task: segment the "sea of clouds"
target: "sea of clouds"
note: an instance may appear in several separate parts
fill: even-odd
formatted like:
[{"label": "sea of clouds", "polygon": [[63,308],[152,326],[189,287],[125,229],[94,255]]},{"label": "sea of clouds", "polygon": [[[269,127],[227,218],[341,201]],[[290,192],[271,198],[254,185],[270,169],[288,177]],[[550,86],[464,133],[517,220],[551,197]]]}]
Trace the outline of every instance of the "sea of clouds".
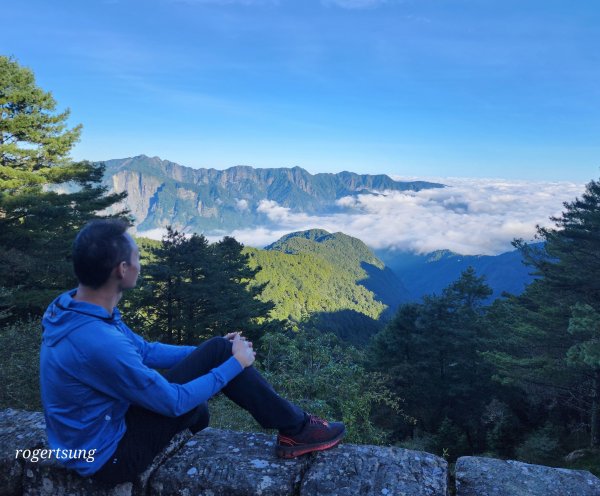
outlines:
[{"label": "sea of clouds", "polygon": [[[361,239],[373,249],[390,248],[421,253],[444,249],[467,255],[482,254],[498,254],[513,249],[510,242],[516,238],[532,240],[536,232],[536,225],[549,227],[553,225],[549,218],[558,215],[564,210],[563,203],[572,201],[586,190],[584,183],[514,181],[495,179],[435,178],[437,182],[445,183],[446,188],[428,189],[417,192],[382,192],[372,195],[366,194],[338,199],[338,204],[344,208],[344,212],[322,216],[317,216],[294,212],[270,200],[263,200],[257,208],[269,218],[271,225],[233,231],[231,235],[243,243],[251,246],[262,247],[290,232],[318,228],[333,232],[341,232]],[[397,181],[410,179],[396,177]]]},{"label": "sea of clouds", "polygon": [[[427,253],[435,250],[446,249],[465,255],[485,254],[493,255],[512,250],[511,241],[516,238],[533,241],[537,225],[553,227],[550,217],[559,215],[564,210],[563,203],[572,201],[584,192],[585,184],[570,182],[537,182],[496,179],[428,178],[427,180],[443,183],[445,188],[426,189],[418,192],[385,191],[341,198],[337,202],[342,211],[327,215],[314,215],[293,211],[270,200],[262,200],[256,208],[269,219],[267,224],[226,233],[248,246],[263,247],[291,232],[317,228],[333,232],[341,232],[359,238],[374,250],[387,248],[418,253]],[[160,239],[162,231],[154,230],[138,234]],[[206,236],[212,242],[223,236]],[[412,180],[416,178],[395,177],[396,180]],[[249,208],[248,203],[237,205],[241,209]]]}]

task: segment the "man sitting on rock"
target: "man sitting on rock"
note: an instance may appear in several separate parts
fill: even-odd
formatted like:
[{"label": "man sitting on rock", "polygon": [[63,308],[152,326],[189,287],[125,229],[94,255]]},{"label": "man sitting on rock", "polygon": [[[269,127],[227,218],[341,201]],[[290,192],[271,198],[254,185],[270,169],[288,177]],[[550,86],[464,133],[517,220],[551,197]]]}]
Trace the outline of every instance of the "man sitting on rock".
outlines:
[{"label": "man sitting on rock", "polygon": [[[206,427],[209,420],[207,401],[219,391],[252,414],[261,426],[278,430],[276,450],[278,456],[288,458],[335,446],[345,434],[344,423],[330,423],[304,412],[295,405],[279,396],[252,365],[255,359],[252,344],[237,332],[210,339],[199,346],[179,346],[147,342],[124,324],[116,306],[126,289],[134,288],[140,271],[139,251],[124,222],[116,220],[96,220],[85,226],[75,240],[73,254],[74,270],[79,282],[78,287],[59,296],[48,308],[43,319],[43,336],[41,352],[41,390],[49,442],[52,449],[95,450],[94,460],[73,458],[62,461],[83,476],[92,476],[101,483],[114,484],[134,480],[179,431],[188,428],[194,433]],[[163,376],[153,368],[169,369]]]}]

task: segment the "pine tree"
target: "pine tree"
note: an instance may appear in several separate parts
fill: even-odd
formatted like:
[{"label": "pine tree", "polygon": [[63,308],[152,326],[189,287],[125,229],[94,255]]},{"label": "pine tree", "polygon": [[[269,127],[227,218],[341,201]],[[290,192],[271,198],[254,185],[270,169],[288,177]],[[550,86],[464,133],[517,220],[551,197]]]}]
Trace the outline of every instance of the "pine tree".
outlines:
[{"label": "pine tree", "polygon": [[143,279],[138,292],[133,292],[128,297],[128,305],[133,311],[131,323],[152,338],[167,342],[196,345],[204,339],[241,329],[249,337],[256,339],[273,324],[267,321],[272,304],[257,300],[265,285],[250,285],[258,269],[251,269],[248,265],[248,256],[242,252],[244,246],[229,236],[210,246],[204,236],[195,234],[187,236],[169,227],[159,247],[150,248],[151,262],[145,265],[142,273]]},{"label": "pine tree", "polygon": [[396,316],[384,330],[375,337],[370,351],[372,364],[376,370],[389,373],[396,391],[405,398],[407,412],[419,420],[418,427],[434,433],[451,422],[465,437],[471,449],[477,449],[479,443],[478,422],[485,404],[489,398],[489,367],[484,364],[478,353],[485,346],[482,302],[492,293],[483,278],[476,275],[473,269],[469,268],[439,295],[426,296],[421,304],[402,305]]},{"label": "pine tree", "polygon": [[258,339],[268,329],[274,329],[278,326],[276,321],[269,321],[270,312],[275,305],[271,302],[258,299],[268,283],[256,284],[254,280],[256,275],[260,271],[260,267],[253,268],[249,266],[249,254],[243,252],[244,246],[232,237],[227,236],[211,246],[213,263],[208,277],[212,299],[212,305],[207,311],[207,326],[211,329],[213,334],[219,335],[237,329],[242,330],[244,334],[253,339]]},{"label": "pine tree", "polygon": [[[10,58],[0,56],[0,233],[0,286],[11,293],[10,309],[16,318],[28,313],[40,313],[55,294],[75,284],[70,263],[71,244],[77,232],[83,224],[103,210],[124,199],[125,195],[106,195],[106,189],[100,185],[104,167],[86,162],[75,162],[69,158],[70,151],[80,136],[82,126],[67,127],[68,110],[57,112],[54,98],[36,85],[33,73]],[[124,215],[123,211],[115,215]]]},{"label": "pine tree", "polygon": [[577,337],[577,343],[567,350],[567,363],[576,367],[584,369],[587,376],[591,375],[592,385],[590,399],[590,446],[595,447],[600,446],[600,313],[590,305],[579,303],[572,307],[572,314],[567,331]]},{"label": "pine tree", "polygon": [[139,284],[139,289],[128,294],[124,306],[129,307],[130,323],[145,333],[148,337],[169,343],[185,344],[194,344],[198,342],[200,332],[197,323],[208,296],[204,284],[208,254],[208,242],[204,236],[196,235],[188,237],[168,226],[167,232],[158,246],[148,247],[150,262],[144,263]]},{"label": "pine tree", "polygon": [[550,228],[538,228],[538,238],[546,242],[539,249],[518,240],[514,243],[539,278],[529,285],[524,293],[507,303],[513,323],[494,353],[490,353],[486,356],[497,368],[498,376],[502,381],[515,384],[527,391],[530,398],[560,405],[564,417],[576,418],[578,412],[585,411],[589,420],[591,447],[600,447],[600,362],[598,349],[600,337],[596,319],[600,312],[600,181],[590,181],[582,197],[564,204],[565,209],[560,216],[551,218],[555,226]]}]

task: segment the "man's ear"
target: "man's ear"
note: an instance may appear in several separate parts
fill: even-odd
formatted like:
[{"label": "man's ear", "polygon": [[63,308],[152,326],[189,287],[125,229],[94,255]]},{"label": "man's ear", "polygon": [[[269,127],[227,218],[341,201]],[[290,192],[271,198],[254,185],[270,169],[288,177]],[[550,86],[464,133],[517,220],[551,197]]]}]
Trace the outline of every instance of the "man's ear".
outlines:
[{"label": "man's ear", "polygon": [[123,279],[125,275],[127,263],[123,261],[115,267],[114,271],[117,278],[118,279]]}]

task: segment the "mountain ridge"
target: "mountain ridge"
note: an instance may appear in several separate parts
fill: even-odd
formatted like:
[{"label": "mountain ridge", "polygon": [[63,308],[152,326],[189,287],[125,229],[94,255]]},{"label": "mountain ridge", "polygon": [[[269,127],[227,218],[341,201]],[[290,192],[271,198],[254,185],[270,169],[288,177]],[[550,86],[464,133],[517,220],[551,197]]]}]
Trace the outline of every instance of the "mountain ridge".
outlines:
[{"label": "mountain ridge", "polygon": [[410,281],[410,285],[405,283],[411,295],[411,299],[416,301],[428,294],[440,294],[445,287],[459,278],[460,274],[470,266],[474,268],[478,276],[485,276],[485,281],[492,289],[493,293],[486,302],[490,303],[501,296],[505,292],[516,295],[522,293],[526,285],[532,282],[535,278],[531,273],[532,269],[523,264],[522,256],[518,250],[509,251],[496,255],[463,255],[447,250],[438,250],[421,255],[407,252],[399,252],[392,250],[375,250],[375,254],[403,281]]},{"label": "mountain ridge", "polygon": [[155,157],[141,155],[124,159],[114,159],[105,161],[106,168],[104,182],[110,191],[120,192],[126,190],[129,196],[125,203],[136,219],[135,225],[138,231],[145,231],[170,225],[185,232],[206,232],[223,233],[237,229],[274,224],[267,211],[275,205],[287,208],[294,212],[304,212],[310,214],[322,214],[343,211],[344,207],[336,203],[340,198],[386,190],[407,191],[418,191],[425,188],[442,188],[444,184],[421,181],[397,181],[386,175],[371,175],[348,172],[312,174],[300,167],[286,168],[256,168],[242,164],[222,170],[201,168],[195,169]]},{"label": "mountain ridge", "polygon": [[[246,165],[233,166],[227,169],[193,169],[158,157],[138,156],[106,161],[105,185],[112,191],[127,191],[129,196],[126,204],[136,219],[134,231],[141,233],[170,225],[180,231],[222,236],[239,229],[263,228],[280,231],[288,227],[285,223],[286,210],[318,216],[346,211],[337,201],[341,198],[365,194],[372,194],[389,189],[417,191],[423,187],[438,188],[445,185],[420,181],[404,182],[396,181],[385,175],[362,175],[349,172],[311,174],[300,167],[284,168],[256,168]],[[520,264],[520,258],[515,255],[499,255],[500,259],[482,256],[470,257],[439,250],[424,257],[413,254],[395,254],[390,250],[377,258],[361,260],[364,265],[350,267],[356,275],[367,273],[366,281],[380,281],[380,271],[386,269],[380,259],[389,267],[385,287],[395,284],[394,279],[404,281],[416,301],[424,294],[439,293],[446,285],[455,280],[468,265],[474,265],[478,273],[486,276],[496,298],[504,291],[519,293],[532,278]],[[276,216],[283,213],[282,221]],[[301,242],[297,238],[292,244]]]}]

